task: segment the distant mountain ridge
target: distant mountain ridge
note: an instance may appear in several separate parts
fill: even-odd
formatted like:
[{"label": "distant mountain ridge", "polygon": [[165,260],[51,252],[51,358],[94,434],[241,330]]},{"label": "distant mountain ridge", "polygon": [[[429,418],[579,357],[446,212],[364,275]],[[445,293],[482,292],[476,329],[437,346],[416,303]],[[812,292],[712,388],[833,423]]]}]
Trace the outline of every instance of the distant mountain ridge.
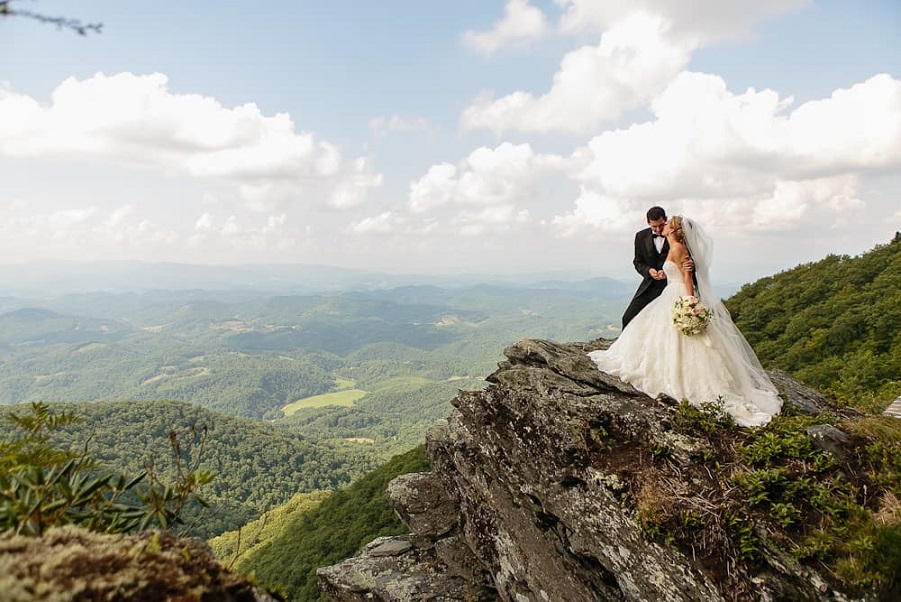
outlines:
[{"label": "distant mountain ridge", "polygon": [[[570,282],[594,278],[595,274],[578,270],[545,271],[530,273],[511,273],[465,272],[457,274],[427,273],[390,273],[385,271],[356,269],[319,265],[289,264],[204,265],[164,262],[110,261],[77,262],[53,261],[16,264],[0,264],[0,294],[11,296],[45,296],[95,291],[118,292],[157,290],[161,289],[176,290],[204,289],[209,290],[251,290],[300,294],[331,293],[352,290],[369,290],[433,284],[456,287],[492,282],[511,286],[530,285],[542,282]],[[620,281],[605,278],[611,285]]]},{"label": "distant mountain ridge", "polygon": [[[393,378],[424,378],[430,381],[484,377],[499,359],[496,350],[511,338],[537,336],[570,339],[607,334],[631,291],[606,288],[604,279],[583,282],[543,281],[541,286],[489,284],[460,287],[425,285],[325,294],[275,294],[258,291],[167,291],[79,293],[40,299],[3,300],[8,311],[0,312],[0,403],[31,401],[86,401],[132,399],[180,399],[237,415],[270,419],[280,418],[280,408],[299,399],[332,391],[337,376],[365,381],[361,390],[373,392]],[[356,418],[372,423],[369,414]],[[369,433],[349,436],[372,437]]]}]

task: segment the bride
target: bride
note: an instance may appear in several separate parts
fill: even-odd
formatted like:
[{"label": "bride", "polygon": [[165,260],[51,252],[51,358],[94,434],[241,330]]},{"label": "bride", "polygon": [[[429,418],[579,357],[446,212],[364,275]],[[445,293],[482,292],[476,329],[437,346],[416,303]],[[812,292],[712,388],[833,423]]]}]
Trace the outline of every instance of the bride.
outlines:
[{"label": "bride", "polygon": [[[667,278],[667,285],[662,294],[636,316],[607,350],[592,351],[589,355],[601,370],[617,377],[652,397],[664,393],[676,399],[686,399],[694,405],[723,399],[726,409],[740,426],[753,426],[765,424],[780,411],[782,403],[775,388],[747,342],[732,321],[727,309],[713,293],[708,278],[713,243],[697,224],[686,218],[674,215],[667,223],[663,232],[669,242],[670,250],[663,268]],[[672,311],[677,300],[684,295],[697,295],[710,312],[710,319],[705,332],[689,336],[679,332],[674,325]],[[694,263],[696,286],[691,270],[683,271],[679,267],[689,256]]]}]

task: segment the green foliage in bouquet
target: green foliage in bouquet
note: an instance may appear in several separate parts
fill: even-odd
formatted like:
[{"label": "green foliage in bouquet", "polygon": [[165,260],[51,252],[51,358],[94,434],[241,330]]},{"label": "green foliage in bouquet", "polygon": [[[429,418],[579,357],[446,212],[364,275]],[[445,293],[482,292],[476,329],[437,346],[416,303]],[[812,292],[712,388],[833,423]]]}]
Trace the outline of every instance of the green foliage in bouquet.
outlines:
[{"label": "green foliage in bouquet", "polygon": [[711,316],[710,310],[695,296],[681,296],[677,298],[671,311],[672,321],[677,331],[686,336],[690,336],[704,333],[710,320]]}]

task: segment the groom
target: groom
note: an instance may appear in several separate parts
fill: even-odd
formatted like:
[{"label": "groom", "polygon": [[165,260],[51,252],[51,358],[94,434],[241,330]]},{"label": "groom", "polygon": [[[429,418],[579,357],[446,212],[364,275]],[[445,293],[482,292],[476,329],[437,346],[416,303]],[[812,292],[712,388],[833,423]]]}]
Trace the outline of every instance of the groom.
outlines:
[{"label": "groom", "polygon": [[642,275],[643,279],[622,318],[622,326],[624,330],[629,322],[646,306],[660,295],[666,285],[666,277],[662,269],[669,250],[669,245],[662,233],[667,220],[665,210],[658,206],[648,209],[646,216],[649,227],[638,232],[635,237],[635,250],[633,264],[637,272]]}]

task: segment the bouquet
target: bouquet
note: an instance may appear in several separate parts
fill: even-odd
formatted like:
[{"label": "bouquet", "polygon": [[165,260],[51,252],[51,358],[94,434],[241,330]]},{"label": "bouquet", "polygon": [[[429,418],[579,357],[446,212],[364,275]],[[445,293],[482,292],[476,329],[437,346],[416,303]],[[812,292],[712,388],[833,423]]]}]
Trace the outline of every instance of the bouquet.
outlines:
[{"label": "bouquet", "polygon": [[696,296],[680,296],[675,302],[672,311],[672,318],[675,328],[682,334],[688,336],[700,334],[705,332],[711,317],[710,311]]}]

